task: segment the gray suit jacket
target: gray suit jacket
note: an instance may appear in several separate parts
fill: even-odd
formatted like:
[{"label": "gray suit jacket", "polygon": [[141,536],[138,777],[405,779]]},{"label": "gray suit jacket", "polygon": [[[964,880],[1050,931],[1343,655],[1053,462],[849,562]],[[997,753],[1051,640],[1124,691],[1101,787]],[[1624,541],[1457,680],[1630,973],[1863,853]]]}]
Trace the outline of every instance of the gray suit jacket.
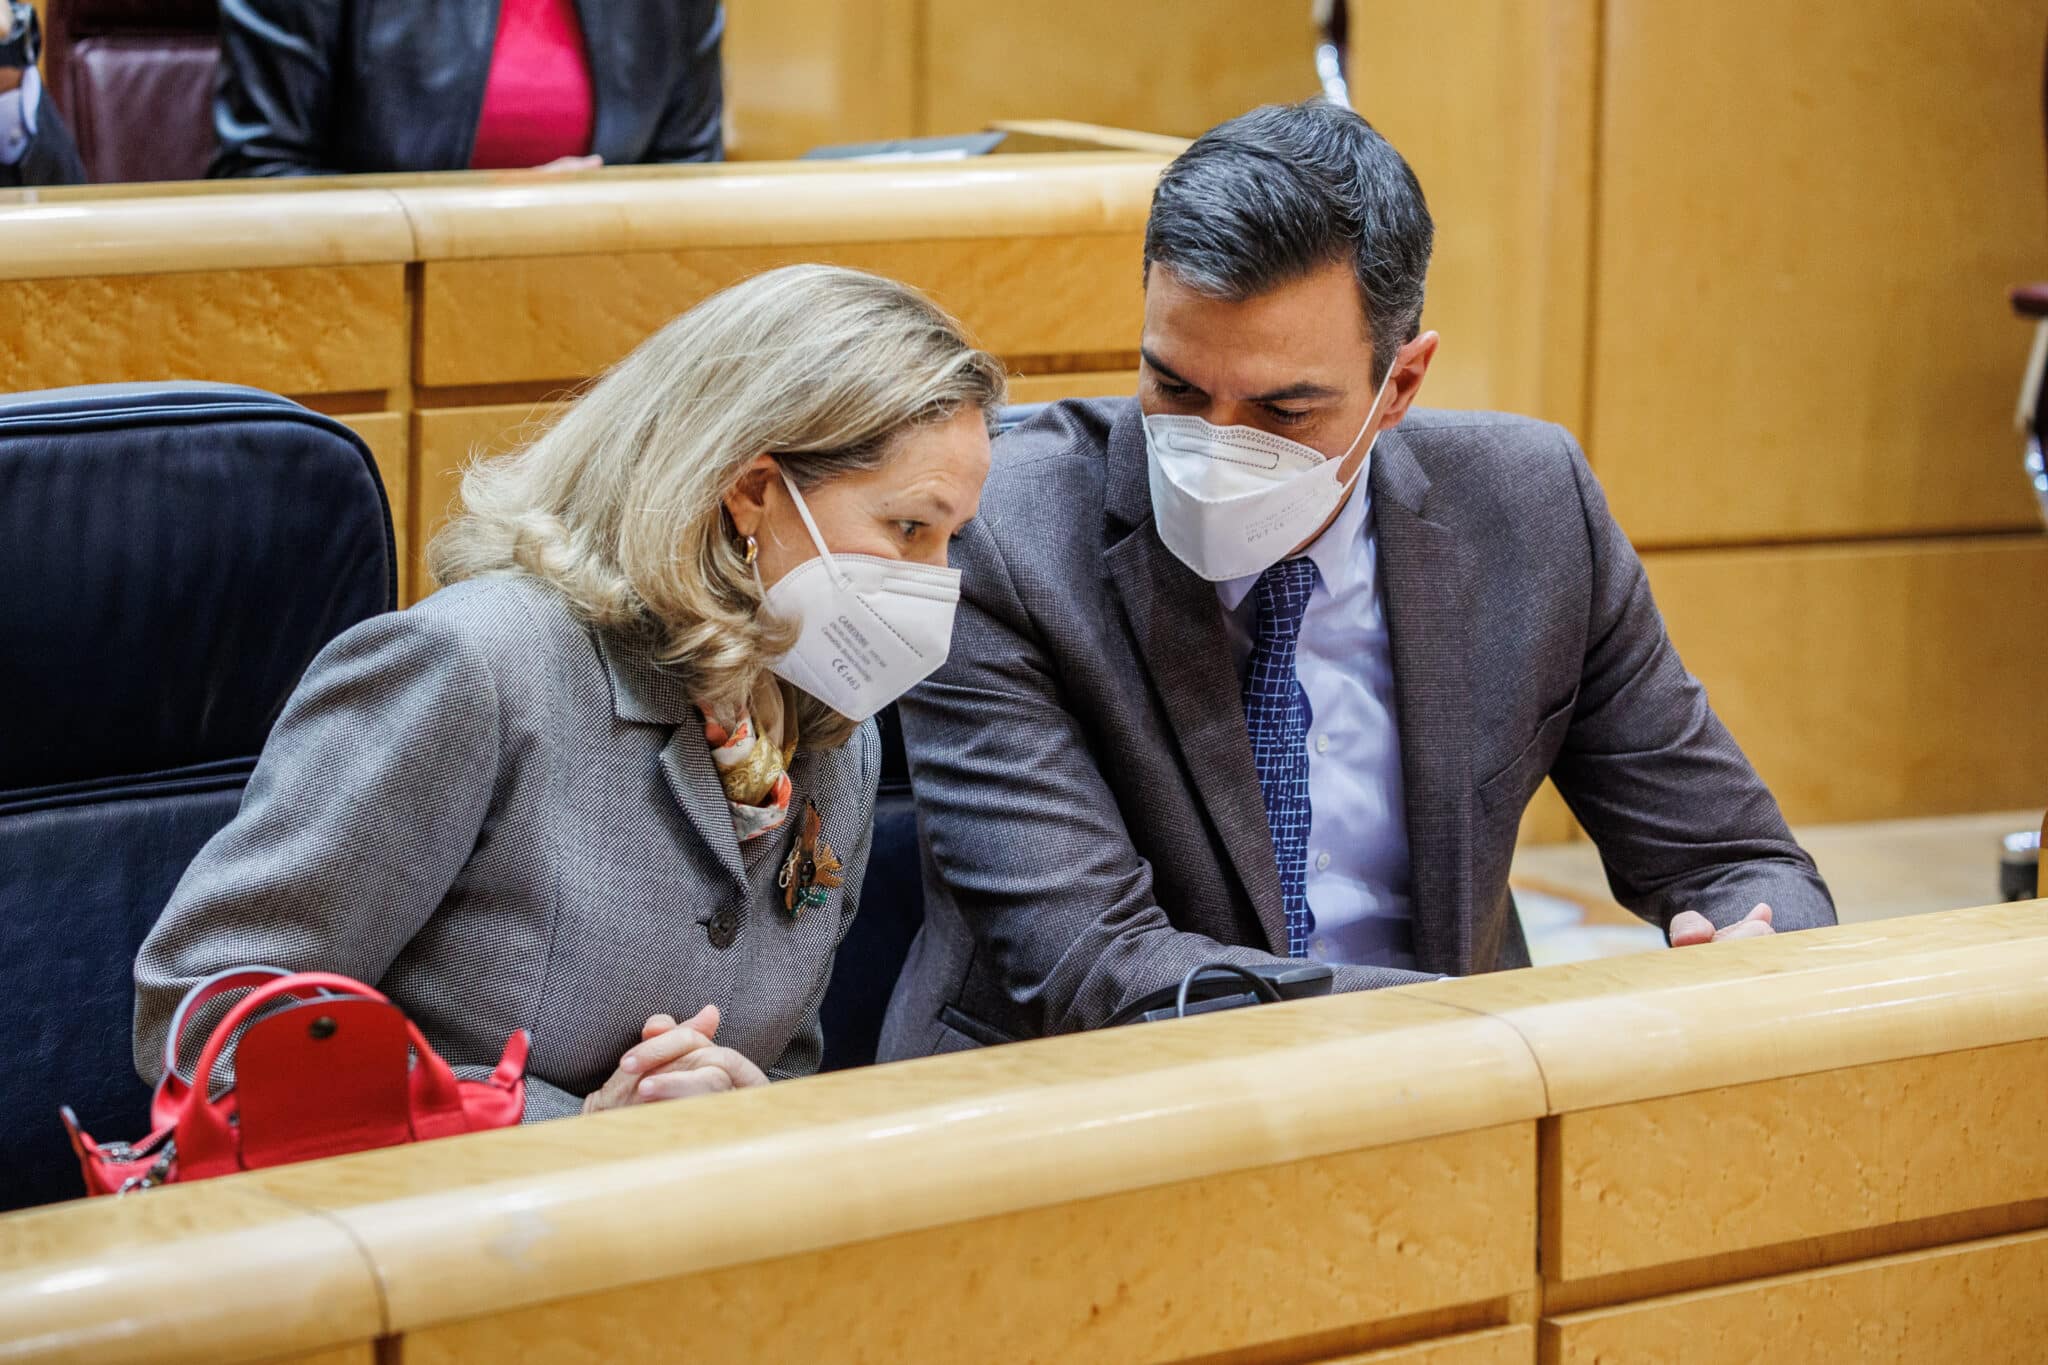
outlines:
[{"label": "gray suit jacket", "polygon": [[410,609],[363,622],[330,644],[310,667],[272,732],[236,818],[207,844],[188,869],[136,961],[135,1057],[145,1080],[157,1080],[164,1030],[182,993],[208,973],[249,963],[337,971],[380,986],[462,1075],[484,1075],[515,1028],[533,1030],[527,1118],[574,1113],[657,1011],[683,1018],[714,1002],[725,1015],[719,1037],[780,1078],[815,1071],[821,1051],[818,1014],[836,947],[854,917],[869,845],[880,750],[872,725],[838,752],[802,752],[792,765],[793,812],[815,801],[825,837],[845,862],[844,885],[825,905],[792,921],[773,882],[802,820],[741,846],[692,700],[641,651],[584,627],[557,594],[531,580],[500,576],[452,586]]},{"label": "gray suit jacket", "polygon": [[[892,1000],[881,1051],[895,1058],[1100,1025],[1123,1004],[1209,960],[1265,962],[1286,943],[1281,890],[1217,592],[1165,549],[1152,525],[1140,415],[1132,399],[1060,403],[1001,441],[980,513],[954,550],[965,592],[950,661],[902,705],[926,847],[927,917]],[[1833,923],[1830,898],[1762,785],[1671,648],[1639,563],[1570,435],[1554,426],[1502,415],[1415,410],[1377,445],[1369,473],[1395,673],[1417,956],[1426,973],[1469,974],[1528,963],[1506,880],[1520,817],[1544,778],[1551,775],[1601,849],[1616,896],[1657,924],[1690,907],[1725,925],[1767,900],[1782,930]],[[1340,990],[1420,980],[1416,973],[1352,965],[1337,970]]]}]

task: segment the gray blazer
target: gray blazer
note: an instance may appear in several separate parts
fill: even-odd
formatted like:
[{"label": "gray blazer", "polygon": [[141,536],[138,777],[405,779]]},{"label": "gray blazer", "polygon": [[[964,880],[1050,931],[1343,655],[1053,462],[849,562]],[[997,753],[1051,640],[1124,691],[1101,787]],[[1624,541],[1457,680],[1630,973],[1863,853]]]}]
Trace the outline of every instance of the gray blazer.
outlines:
[{"label": "gray blazer", "polygon": [[641,651],[584,627],[556,593],[531,580],[499,576],[449,587],[408,610],[363,622],[330,644],[311,665],[271,734],[235,819],[207,844],[186,872],[136,960],[135,1059],[146,1080],[157,1080],[164,1029],[183,992],[210,972],[251,963],[342,972],[381,987],[462,1075],[486,1074],[513,1029],[532,1029],[527,1119],[574,1113],[658,1011],[682,1018],[713,1002],[725,1016],[719,1036],[778,1078],[814,1072],[822,1049],[818,1016],[835,950],[854,916],[869,846],[880,746],[871,725],[840,751],[800,753],[791,768],[794,813],[815,801],[827,840],[844,860],[844,890],[793,921],[774,882],[802,819],[740,846],[692,699]]},{"label": "gray blazer", "polygon": [[[894,1058],[1098,1026],[1126,1002],[1209,960],[1265,962],[1286,943],[1280,884],[1241,706],[1240,684],[1216,592],[1165,549],[1153,527],[1140,414],[1133,399],[1060,403],[1001,441],[979,515],[954,550],[965,590],[950,661],[902,705],[926,847],[927,916],[891,1002],[881,1052]],[[1369,473],[1395,672],[1417,956],[1426,973],[1465,974],[1528,964],[1506,879],[1522,812],[1550,775],[1601,849],[1616,896],[1656,924],[1689,907],[1725,926],[1767,900],[1782,930],[1833,923],[1831,899],[1763,786],[1672,649],[1637,559],[1571,436],[1557,427],[1508,416],[1416,410],[1378,442]],[[1340,990],[1417,981],[1417,973],[1354,966],[1337,969]]]}]

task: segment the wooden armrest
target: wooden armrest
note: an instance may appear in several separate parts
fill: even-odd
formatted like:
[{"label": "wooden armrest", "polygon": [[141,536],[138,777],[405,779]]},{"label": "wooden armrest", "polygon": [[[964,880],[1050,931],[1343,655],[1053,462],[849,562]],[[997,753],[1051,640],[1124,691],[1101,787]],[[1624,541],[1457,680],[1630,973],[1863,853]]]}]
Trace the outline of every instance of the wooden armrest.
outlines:
[{"label": "wooden armrest", "polygon": [[2048,283],[2036,283],[2014,287],[2009,293],[2014,311],[2020,316],[2032,318],[2048,317]]}]

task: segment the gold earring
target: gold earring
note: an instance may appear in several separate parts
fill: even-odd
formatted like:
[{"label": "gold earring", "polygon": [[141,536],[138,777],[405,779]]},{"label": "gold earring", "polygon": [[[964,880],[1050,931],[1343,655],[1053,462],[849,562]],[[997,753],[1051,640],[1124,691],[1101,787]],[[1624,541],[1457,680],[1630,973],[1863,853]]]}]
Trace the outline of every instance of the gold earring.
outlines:
[{"label": "gold earring", "polygon": [[749,535],[745,538],[744,553],[744,565],[750,567],[754,565],[758,556],[758,544],[755,536]]}]

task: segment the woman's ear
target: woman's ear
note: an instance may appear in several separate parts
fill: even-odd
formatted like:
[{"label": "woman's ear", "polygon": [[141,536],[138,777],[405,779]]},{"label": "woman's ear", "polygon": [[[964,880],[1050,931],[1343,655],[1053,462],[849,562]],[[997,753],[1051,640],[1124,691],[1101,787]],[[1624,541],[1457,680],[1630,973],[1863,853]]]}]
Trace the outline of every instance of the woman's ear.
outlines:
[{"label": "woman's ear", "polygon": [[779,481],[779,466],[772,455],[764,453],[755,457],[743,470],[723,501],[736,533],[742,538],[758,535],[765,520],[768,489]]}]

